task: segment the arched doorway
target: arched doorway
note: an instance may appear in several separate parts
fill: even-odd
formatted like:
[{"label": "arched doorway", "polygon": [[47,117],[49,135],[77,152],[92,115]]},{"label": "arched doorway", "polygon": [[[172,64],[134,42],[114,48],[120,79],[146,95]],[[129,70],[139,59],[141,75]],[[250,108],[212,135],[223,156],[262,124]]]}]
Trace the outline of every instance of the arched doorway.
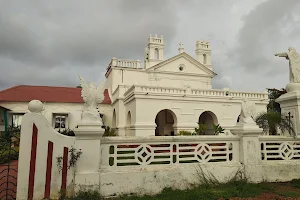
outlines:
[{"label": "arched doorway", "polygon": [[213,125],[213,124],[217,125],[218,123],[217,117],[216,116],[213,112],[209,111],[207,111],[203,112],[199,117],[199,121],[197,121],[201,124],[205,124],[207,128],[207,130],[205,132],[206,135],[212,135],[214,134]]},{"label": "arched doorway", "polygon": [[175,134],[174,126],[178,123],[177,122],[176,116],[171,110],[165,109],[163,110],[161,110],[156,116],[155,121],[156,125],[155,134],[157,136],[174,136]]},{"label": "arched doorway", "polygon": [[131,112],[129,111],[127,115],[126,122],[126,136],[131,136]]},{"label": "arched doorway", "polygon": [[116,128],[116,112],[114,108],[113,115],[112,124],[112,128]]}]

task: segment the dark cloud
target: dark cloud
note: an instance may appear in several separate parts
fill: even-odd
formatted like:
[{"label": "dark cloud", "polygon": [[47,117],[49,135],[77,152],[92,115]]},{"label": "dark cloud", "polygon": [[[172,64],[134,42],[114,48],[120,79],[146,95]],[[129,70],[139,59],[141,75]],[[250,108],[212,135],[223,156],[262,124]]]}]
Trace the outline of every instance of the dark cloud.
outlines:
[{"label": "dark cloud", "polygon": [[0,90],[19,84],[57,85],[78,86],[78,73],[92,81],[98,81],[104,78],[104,72],[112,57],[127,59],[143,59],[143,50],[146,45],[149,33],[163,34],[165,41],[165,59],[176,55],[179,41],[183,42],[186,52],[195,57],[195,40],[210,40],[212,49],[212,62],[213,70],[218,74],[213,81],[213,88],[221,88],[228,87],[238,90],[262,91],[267,87],[284,87],[288,80],[288,62],[281,58],[275,57],[274,53],[286,51],[290,45],[300,50],[300,5],[300,0],[253,0],[249,1],[231,0],[210,1],[202,0],[179,1],[173,0],[154,0],[150,1],[132,0],[91,0],[84,3],[80,0],[50,1],[10,1],[0,0]]},{"label": "dark cloud", "polygon": [[[31,1],[14,2],[10,1],[0,1],[0,70],[6,69],[5,74],[1,73],[1,82],[0,89],[17,84],[45,84],[68,85],[77,83],[77,74],[82,73],[90,79],[97,79],[106,68],[112,57],[132,59],[143,59],[143,48],[146,46],[149,33],[163,34],[170,41],[176,34],[176,23],[178,19],[176,11],[178,5],[169,0],[165,1],[138,1],[134,0],[120,1],[100,1],[96,0],[85,3],[78,0],[60,2],[56,0],[47,2]],[[169,49],[167,43],[165,49]]]}]

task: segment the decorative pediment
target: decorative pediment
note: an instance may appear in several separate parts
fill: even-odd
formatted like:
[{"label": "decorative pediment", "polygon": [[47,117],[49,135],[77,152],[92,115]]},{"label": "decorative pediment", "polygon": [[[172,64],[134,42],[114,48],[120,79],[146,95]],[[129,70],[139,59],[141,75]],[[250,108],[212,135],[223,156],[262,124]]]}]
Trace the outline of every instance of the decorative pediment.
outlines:
[{"label": "decorative pediment", "polygon": [[200,75],[213,77],[217,74],[211,70],[207,67],[199,62],[195,59],[186,53],[184,52],[157,64],[146,70],[150,72],[153,71],[169,72],[187,74]]}]

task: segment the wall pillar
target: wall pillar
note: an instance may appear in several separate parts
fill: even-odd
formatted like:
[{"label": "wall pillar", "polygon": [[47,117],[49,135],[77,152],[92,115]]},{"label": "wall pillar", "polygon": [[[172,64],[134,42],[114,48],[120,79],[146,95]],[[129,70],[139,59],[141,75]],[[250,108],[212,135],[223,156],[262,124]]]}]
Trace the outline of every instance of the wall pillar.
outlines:
[{"label": "wall pillar", "polygon": [[95,189],[99,191],[100,187],[100,158],[101,154],[100,143],[100,139],[103,135],[105,130],[102,128],[101,124],[96,124],[89,123],[91,124],[84,124],[82,123],[77,126],[79,127],[74,130],[76,139],[75,144],[76,150],[80,149],[83,153],[77,163],[76,168],[76,175],[75,180],[76,190],[83,189]]},{"label": "wall pillar", "polygon": [[243,120],[242,120],[230,131],[235,135],[241,136],[240,137],[240,147],[239,145],[240,153],[240,157],[239,158],[240,162],[244,167],[245,176],[247,177],[249,181],[254,182],[259,182],[264,180],[263,176],[263,172],[261,160],[261,147],[259,139],[259,136],[262,134],[263,130],[257,126],[255,122],[249,123],[243,122]]}]

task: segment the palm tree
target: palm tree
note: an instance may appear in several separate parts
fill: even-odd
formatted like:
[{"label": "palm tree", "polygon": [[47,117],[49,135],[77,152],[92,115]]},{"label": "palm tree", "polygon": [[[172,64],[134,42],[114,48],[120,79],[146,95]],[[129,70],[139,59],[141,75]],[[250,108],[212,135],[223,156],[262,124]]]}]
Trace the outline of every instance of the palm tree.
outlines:
[{"label": "palm tree", "polygon": [[269,111],[261,113],[255,119],[256,124],[261,128],[262,128],[265,133],[269,133],[271,135],[277,135],[280,133],[278,132],[284,133],[288,132],[291,136],[295,137],[295,130],[294,130],[292,121],[287,118],[287,117],[276,111],[273,111],[269,110]]},{"label": "palm tree", "polygon": [[281,111],[280,104],[276,102],[276,99],[287,92],[287,91],[283,88],[279,90],[274,88],[270,89],[268,87],[269,99],[269,103],[267,106],[267,112],[264,112],[258,115],[255,119],[255,121],[260,128],[262,128],[265,133],[269,133],[271,135],[277,135],[280,133],[278,132],[284,133],[288,132],[290,135],[295,137],[295,133],[294,128],[292,121],[285,116],[281,114]]}]

